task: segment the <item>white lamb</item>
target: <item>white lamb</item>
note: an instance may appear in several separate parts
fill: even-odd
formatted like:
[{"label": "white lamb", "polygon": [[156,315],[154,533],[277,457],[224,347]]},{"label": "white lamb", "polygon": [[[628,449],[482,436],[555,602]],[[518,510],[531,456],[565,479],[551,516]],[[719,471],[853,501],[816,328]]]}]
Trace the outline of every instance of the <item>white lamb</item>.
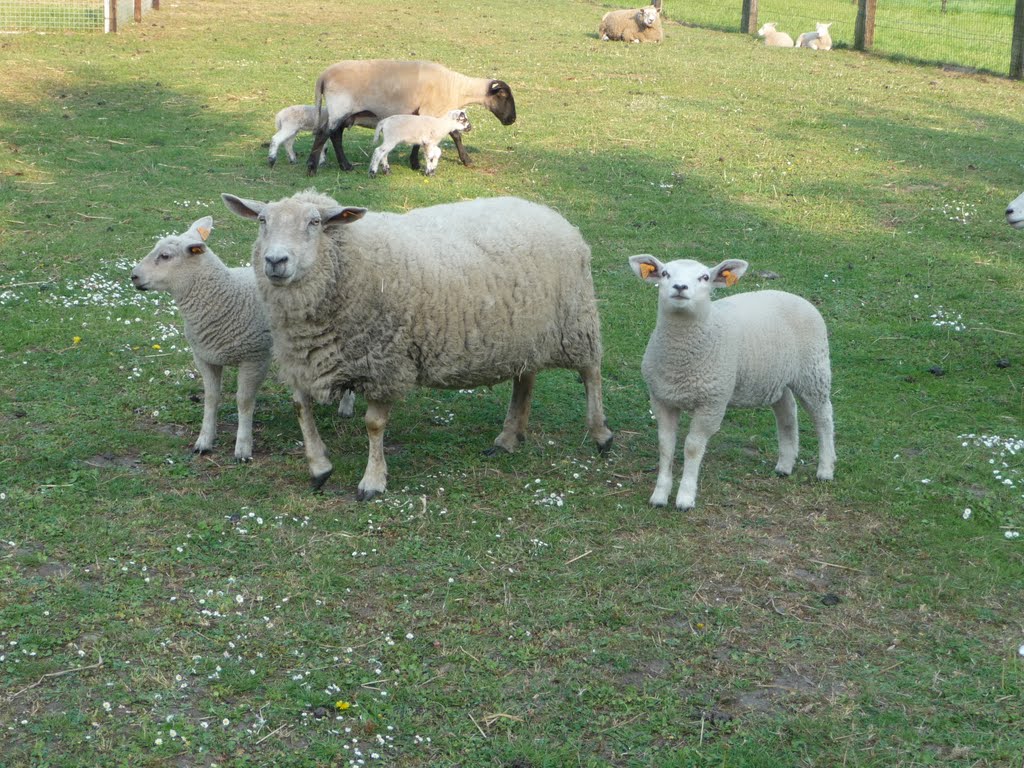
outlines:
[{"label": "white lamb", "polygon": [[1024,229],[1024,192],[1008,204],[1005,214],[1007,223],[1015,229]]},{"label": "white lamb", "polygon": [[817,478],[828,481],[833,477],[835,458],[830,390],[831,377],[827,331],[821,315],[808,301],[791,293],[769,290],[744,293],[711,302],[713,289],[732,285],[745,273],[748,263],[732,258],[710,268],[691,260],[679,260],[664,264],[652,255],[631,256],[629,265],[640,278],[659,287],[658,318],[642,362],[642,373],[647,383],[658,428],[659,472],[650,504],[665,506],[672,486],[672,469],[680,411],[691,413],[690,428],[685,440],[684,466],[675,505],[684,511],[695,506],[698,474],[708,439],[718,431],[727,408],[771,405],[775,413],[780,448],[776,472],[785,476],[792,472],[799,448],[796,399],[810,412],[815,422],[819,447]]},{"label": "white lamb", "polygon": [[[131,282],[139,291],[160,290],[169,292],[182,315],[186,337],[203,380],[204,394],[204,412],[201,430],[194,447],[196,453],[209,453],[215,442],[223,366],[238,366],[237,387],[238,424],[234,456],[240,462],[252,461],[252,425],[256,393],[266,376],[271,360],[271,337],[268,315],[257,290],[255,276],[251,267],[228,268],[205,243],[213,227],[213,219],[208,216],[195,221],[186,233],[162,238],[151,251],[131,272]],[[339,415],[352,416],[354,409],[354,392],[348,391],[342,399]]]},{"label": "white lamb", "polygon": [[776,22],[767,22],[758,31],[758,36],[764,38],[765,46],[776,47],[794,47],[794,42],[790,35],[784,32],[776,31]]},{"label": "white lamb", "polygon": [[[300,131],[315,131],[317,126],[317,111],[314,105],[294,105],[281,109],[275,117],[275,128],[276,132],[272,138],[269,149],[268,160],[270,167],[275,166],[279,147],[283,145],[287,153],[290,163],[294,164],[298,161],[294,148],[294,142],[297,135]],[[321,152],[318,165],[323,166],[326,161],[327,148],[325,144]]]},{"label": "white lamb", "polygon": [[401,214],[379,213],[342,205],[310,189],[277,202],[264,203],[222,194],[228,209],[260,224],[252,259],[260,292],[269,309],[275,354],[283,379],[292,386],[314,489],[322,486],[333,470],[312,415],[311,402],[328,400],[349,386],[365,394],[369,457],[356,497],[365,501],[386,490],[387,472],[382,439],[393,404],[416,386],[458,389],[513,380],[512,395],[504,425],[490,452],[515,450],[524,438],[536,372],[550,368],[569,368],[580,373],[587,395],[587,428],[601,450],[609,448],[613,437],[604,420],[600,377],[601,334],[590,268],[590,250],[577,229],[549,208],[515,198],[482,199],[417,209]]},{"label": "white lamb", "polygon": [[464,109],[450,111],[443,117],[434,117],[426,115],[395,115],[379,121],[372,141],[377,142],[378,137],[382,137],[381,143],[373,152],[369,169],[369,177],[375,177],[380,166],[384,174],[390,173],[390,166],[388,162],[388,153],[398,144],[421,145],[426,158],[425,175],[430,176],[434,174],[442,153],[440,142],[452,132],[468,133],[473,129]]},{"label": "white lamb", "polygon": [[828,30],[833,23],[827,23],[816,22],[816,31],[803,33],[796,39],[795,47],[804,47],[816,50],[830,51],[832,47],[832,39]]},{"label": "white lamb", "polygon": [[619,40],[637,43],[644,42],[662,42],[664,35],[659,10],[654,4],[642,8],[617,10],[606,13],[602,18],[599,27],[598,34],[601,40]]}]

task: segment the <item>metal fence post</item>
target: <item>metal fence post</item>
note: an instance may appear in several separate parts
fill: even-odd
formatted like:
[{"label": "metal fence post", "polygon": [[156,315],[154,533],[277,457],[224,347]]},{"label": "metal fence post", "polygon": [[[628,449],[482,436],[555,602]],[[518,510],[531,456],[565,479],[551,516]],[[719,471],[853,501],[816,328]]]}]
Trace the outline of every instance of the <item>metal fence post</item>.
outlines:
[{"label": "metal fence post", "polygon": [[854,49],[864,51],[869,50],[873,45],[875,18],[876,0],[858,0],[858,11],[856,19]]},{"label": "metal fence post", "polygon": [[1011,58],[1009,70],[1009,76],[1014,79],[1024,79],[1024,0],[1016,0],[1011,51]]},{"label": "metal fence post", "polygon": [[741,21],[741,32],[749,34],[753,34],[757,32],[758,25],[757,21],[758,17],[758,0],[742,0]]}]

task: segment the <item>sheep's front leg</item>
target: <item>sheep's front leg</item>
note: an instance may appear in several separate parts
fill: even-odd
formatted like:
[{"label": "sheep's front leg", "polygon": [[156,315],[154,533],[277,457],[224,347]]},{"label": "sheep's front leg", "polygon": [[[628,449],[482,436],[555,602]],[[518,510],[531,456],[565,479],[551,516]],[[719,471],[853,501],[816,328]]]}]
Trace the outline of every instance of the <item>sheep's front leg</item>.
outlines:
[{"label": "sheep's front leg", "polygon": [[514,452],[525,438],[525,433],[530,415],[532,392],[536,376],[535,372],[527,372],[513,380],[512,393],[502,431],[494,441],[493,446],[485,451],[485,455],[491,456],[506,452],[510,453]]},{"label": "sheep's front leg", "polygon": [[383,438],[392,403],[386,401],[368,400],[365,421],[369,444],[369,454],[366,469],[357,489],[357,501],[369,501],[386,490],[387,470]]},{"label": "sheep's front leg", "polygon": [[614,436],[612,431],[608,428],[603,409],[602,383],[600,368],[596,366],[590,366],[579,370],[585,389],[587,401],[587,409],[586,422],[590,435],[596,442],[600,453],[606,453],[611,447]]},{"label": "sheep's front leg", "polygon": [[192,452],[201,454],[209,452],[213,447],[215,440],[217,428],[217,415],[220,398],[223,366],[210,364],[197,358],[194,358],[203,380],[204,392],[204,414],[200,433]]},{"label": "sheep's front leg", "polygon": [[303,439],[304,449],[312,479],[312,487],[314,491],[320,490],[332,473],[333,468],[326,454],[326,448],[320,436],[316,426],[312,400],[309,394],[298,390],[293,390],[293,398]]},{"label": "sheep's front leg", "polygon": [[458,131],[454,131],[449,134],[457,150],[460,159],[464,166],[469,166],[471,162],[467,152],[464,147],[462,141],[462,132]]},{"label": "sheep's front leg", "polygon": [[325,155],[326,149],[326,144],[330,135],[330,131],[328,126],[320,125],[314,133],[314,141],[307,162],[307,175],[312,176],[316,175],[319,167],[319,159],[321,155]]},{"label": "sheep's front leg", "polygon": [[791,391],[787,386],[782,397],[772,405],[776,420],[779,451],[778,461],[775,470],[777,474],[787,476],[792,473],[799,451],[799,438],[797,408],[796,401]]},{"label": "sheep's front leg", "polygon": [[648,502],[653,506],[660,507],[667,504],[673,481],[672,473],[677,436],[680,408],[658,402],[652,398],[651,405],[657,423],[659,454],[658,474],[655,488]]},{"label": "sheep's front leg", "polygon": [[699,411],[693,414],[687,436],[684,443],[684,464],[682,476],[676,498],[676,507],[681,510],[691,510],[695,505],[698,475],[708,440],[719,430],[724,415],[724,411]]},{"label": "sheep's front leg", "polygon": [[256,394],[266,376],[269,366],[269,359],[256,362],[244,362],[239,365],[236,400],[238,412],[238,427],[236,435],[235,451],[234,455],[236,460],[243,463],[252,461],[253,439],[252,428]]},{"label": "sheep's front leg", "polygon": [[272,137],[268,153],[268,165],[273,168],[276,162],[279,146],[284,145],[288,154],[290,162],[294,163],[297,159],[294,153],[293,147],[295,134],[290,132],[288,128],[283,128]]}]

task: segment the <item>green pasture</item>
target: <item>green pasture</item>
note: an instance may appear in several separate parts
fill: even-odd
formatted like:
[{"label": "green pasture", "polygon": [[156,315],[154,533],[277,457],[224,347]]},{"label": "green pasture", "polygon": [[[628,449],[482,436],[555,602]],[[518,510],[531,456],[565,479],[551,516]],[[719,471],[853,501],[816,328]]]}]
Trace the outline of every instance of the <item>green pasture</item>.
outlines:
[{"label": "green pasture", "polygon": [[[1021,83],[853,53],[768,50],[749,36],[669,23],[663,45],[604,44],[595,33],[609,3],[520,0],[397,4],[178,0],[115,35],[55,34],[0,37],[0,766],[58,766],[745,767],[1012,767],[1024,759],[1024,442],[1024,234],[1005,225],[1003,209],[1023,188]],[[515,456],[482,457],[500,428],[510,387],[418,392],[395,407],[387,434],[388,494],[368,504],[353,498],[367,456],[363,422],[317,411],[336,471],[321,494],[312,494],[289,391],[270,379],[258,397],[254,463],[233,463],[233,376],[228,378],[217,450],[200,458],[189,452],[202,420],[201,387],[169,296],[133,292],[127,274],[159,237],[212,214],[211,247],[230,265],[247,264],[255,228],[222,208],[221,192],[272,201],[313,185],[342,202],[391,212],[482,196],[516,195],[555,207],[590,242],[604,337],[605,406],[616,444],[603,458],[585,437],[583,391],[574,374],[556,370],[539,375],[529,437]],[[663,258],[748,259],[752,270],[734,290],[787,289],[815,302],[831,330],[838,461],[834,483],[814,480],[815,438],[804,413],[801,461],[792,478],[776,478],[772,411],[732,411],[707,451],[696,510],[650,509],[657,443],[639,363],[655,318],[655,295],[629,272],[627,256],[647,252]],[[315,76],[336,59],[420,57],[511,84],[520,117],[508,128],[471,106],[470,168],[447,146],[435,178],[415,174],[396,150],[390,177],[367,178],[371,131],[345,132],[354,172],[265,163],[276,110],[311,100]]]}]

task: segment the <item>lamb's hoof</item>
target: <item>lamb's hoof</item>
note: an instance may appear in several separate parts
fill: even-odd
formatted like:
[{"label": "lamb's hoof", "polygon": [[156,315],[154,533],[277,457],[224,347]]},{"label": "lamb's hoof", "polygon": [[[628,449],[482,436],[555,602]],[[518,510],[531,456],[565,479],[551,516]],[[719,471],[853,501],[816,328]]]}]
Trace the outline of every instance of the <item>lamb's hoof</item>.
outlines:
[{"label": "lamb's hoof", "polygon": [[377,172],[371,169],[369,172],[369,176],[371,179],[376,177],[377,176]]},{"label": "lamb's hoof", "polygon": [[612,447],[614,440],[614,436],[610,436],[604,443],[598,443],[598,448],[599,454],[603,456],[607,455],[610,451]]},{"label": "lamb's hoof", "polygon": [[312,477],[311,484],[311,490],[314,492],[320,492],[334,470],[332,469],[320,475]]},{"label": "lamb's hoof", "polygon": [[192,451],[193,454],[200,455],[204,455],[208,454],[212,452],[212,447],[205,447],[195,446]]},{"label": "lamb's hoof", "polygon": [[435,175],[435,170],[426,170],[428,171],[424,171],[424,176],[427,177],[431,177]]},{"label": "lamb's hoof", "polygon": [[776,466],[774,470],[777,476],[782,477],[788,477],[792,474],[792,470],[787,470],[783,468]]},{"label": "lamb's hoof", "polygon": [[236,456],[235,459],[237,463],[242,464],[247,464],[253,462],[253,458],[250,454],[249,456]]},{"label": "lamb's hoof", "polygon": [[667,499],[655,499],[653,496],[649,501],[649,505],[656,508],[664,508],[667,504]]},{"label": "lamb's hoof", "polygon": [[379,491],[374,489],[357,489],[356,497],[357,501],[370,501],[379,495],[383,494],[383,490]]},{"label": "lamb's hoof", "polygon": [[482,454],[487,457],[491,457],[513,453],[504,447],[499,445],[494,445],[489,448],[482,451]]},{"label": "lamb's hoof", "polygon": [[276,162],[276,158],[274,157],[268,157],[268,164],[270,168],[274,167]]}]

